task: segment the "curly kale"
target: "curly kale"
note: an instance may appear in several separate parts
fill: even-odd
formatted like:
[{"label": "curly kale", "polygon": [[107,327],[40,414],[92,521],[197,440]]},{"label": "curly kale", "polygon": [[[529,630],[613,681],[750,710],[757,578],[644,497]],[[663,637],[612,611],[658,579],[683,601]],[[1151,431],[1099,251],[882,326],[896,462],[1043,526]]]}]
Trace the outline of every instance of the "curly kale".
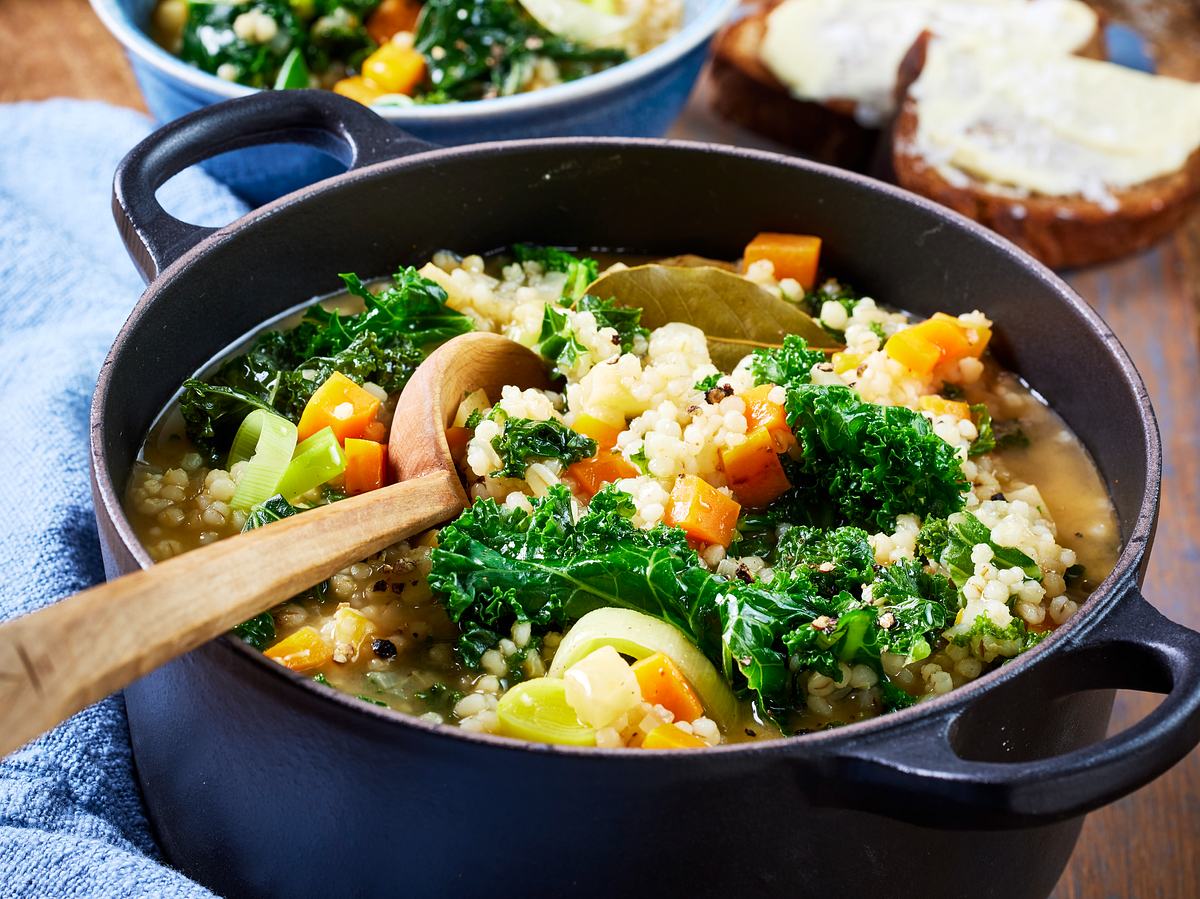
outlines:
[{"label": "curly kale", "polygon": [[491,500],[479,501],[439,533],[439,545],[433,552],[430,585],[462,632],[458,654],[471,665],[518,621],[532,623],[536,633],[562,628],[592,609],[609,606],[633,609],[671,624],[692,640],[740,693],[751,696],[767,714],[782,714],[802,706],[804,699],[797,675],[810,668],[840,678],[840,664],[867,664],[882,675],[882,651],[912,652],[921,639],[932,642],[955,598],[947,579],[925,574],[918,566],[883,569],[872,583],[883,604],[877,607],[842,589],[823,596],[821,591],[870,577],[860,537],[847,530],[826,540],[799,541],[814,560],[820,555],[838,559],[845,571],[778,570],[769,581],[747,583],[713,574],[703,566],[681,530],[660,525],[646,531],[633,526],[633,499],[609,486],[601,491],[578,522],[572,518],[570,493],[559,484],[530,511],[498,506]]},{"label": "curly kale", "polygon": [[789,387],[811,383],[811,371],[814,366],[825,361],[825,355],[820,349],[809,349],[807,342],[804,338],[796,335],[789,335],[784,338],[782,346],[774,349],[756,349],[750,362],[750,370],[757,385],[768,383]]},{"label": "curly kale", "polygon": [[958,625],[947,634],[954,645],[968,647],[976,658],[991,658],[996,657],[1011,658],[1024,652],[1036,645],[1048,635],[1050,631],[1037,632],[1029,630],[1022,619],[1014,617],[1008,626],[1001,628],[987,616],[980,614],[970,626]]},{"label": "curly kale", "polygon": [[996,438],[994,433],[991,415],[986,404],[980,403],[969,406],[977,431],[977,438],[971,443],[968,453],[970,457],[986,454],[996,448]]},{"label": "curly kale", "polygon": [[997,568],[1020,568],[1026,578],[1041,581],[1042,573],[1036,561],[1015,547],[1001,546],[992,540],[991,531],[972,513],[964,511],[952,515],[947,519],[928,519],[918,534],[918,550],[925,558],[947,570],[955,585],[961,588],[974,573],[975,567],[971,556],[976,545],[988,545],[993,552],[991,564]]},{"label": "curly kale", "polygon": [[574,301],[582,297],[588,285],[597,279],[599,272],[598,262],[594,258],[577,256],[560,248],[519,243],[512,246],[513,257],[520,263],[531,262],[539,264],[545,272],[562,272],[568,275],[563,294],[566,299]]},{"label": "curly kale", "polygon": [[563,80],[569,81],[625,61],[628,55],[619,48],[591,47],[556,36],[537,23],[516,0],[426,0],[416,27],[416,49],[426,57],[427,71],[423,102],[452,102],[511,95],[523,89],[539,59],[547,58],[554,61]]},{"label": "curly kale", "polygon": [[897,515],[942,516],[961,510],[968,485],[953,447],[936,435],[925,418],[904,407],[868,404],[848,387],[802,384],[789,388],[786,402],[787,418],[802,451],[792,467],[788,477],[797,488],[790,501],[807,510],[811,519],[832,510],[842,522],[872,530],[891,530]]},{"label": "curly kale", "polygon": [[270,612],[265,612],[234,627],[232,632],[251,646],[260,651],[265,650],[275,642],[276,630],[274,619]]},{"label": "curly kale", "polygon": [[596,441],[569,428],[555,420],[539,421],[511,417],[505,422],[504,431],[492,439],[492,445],[501,458],[504,467],[492,473],[493,477],[521,478],[525,476],[526,470],[533,462],[553,459],[560,461],[566,466],[595,455],[598,448]]},{"label": "curly kale", "polygon": [[799,526],[788,529],[780,539],[775,551],[774,564],[789,569],[804,568],[815,587],[822,595],[831,595],[844,591],[857,592],[874,577],[874,553],[868,541],[868,534],[859,528],[849,527],[826,529]]},{"label": "curly kale", "polygon": [[599,328],[612,327],[617,333],[617,338],[622,352],[630,352],[636,337],[649,335],[647,329],[640,325],[641,308],[617,306],[614,300],[603,300],[585,294],[572,304],[560,306],[548,302],[544,307],[542,325],[534,350],[552,364],[557,375],[566,376],[580,357],[588,352],[588,347],[580,341],[571,324],[568,310],[592,312]]},{"label": "curly kale", "polygon": [[[365,17],[379,5],[379,0],[226,0],[222,2],[189,2],[179,55],[185,61],[214,75],[222,68],[238,83],[259,88],[292,86],[309,87],[307,72],[326,73],[336,62],[353,71],[375,47],[364,26]],[[270,40],[262,41],[240,36],[233,26],[238,17],[250,11],[268,17],[275,23],[275,35]],[[281,82],[280,75],[294,54],[299,54],[304,77],[294,84]]]},{"label": "curly kale", "polygon": [[349,291],[363,299],[364,312],[346,315],[313,304],[296,327],[286,331],[268,331],[258,336],[246,352],[229,359],[207,380],[192,379],[185,382],[181,410],[189,436],[210,461],[219,464],[239,423],[253,409],[265,409],[297,421],[314,390],[336,370],[359,383],[372,381],[390,393],[399,391],[425,356],[425,350],[449,338],[473,329],[470,318],[446,307],[446,294],[440,286],[408,267],[396,273],[392,286],[378,294],[366,289],[355,275],[342,275]]}]

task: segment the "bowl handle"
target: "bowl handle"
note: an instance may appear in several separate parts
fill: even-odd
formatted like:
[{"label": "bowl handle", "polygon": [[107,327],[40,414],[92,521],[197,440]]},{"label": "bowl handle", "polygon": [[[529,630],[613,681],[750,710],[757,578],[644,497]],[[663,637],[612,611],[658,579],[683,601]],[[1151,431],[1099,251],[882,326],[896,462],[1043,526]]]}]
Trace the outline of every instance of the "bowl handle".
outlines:
[{"label": "bowl handle", "polygon": [[[1132,582],[1119,591],[1110,611],[1080,635],[1063,633],[1067,644],[999,684],[947,706],[940,714],[914,716],[912,724],[872,731],[842,750],[835,749],[820,765],[831,790],[824,800],[930,826],[956,819],[973,828],[1027,827],[1076,817],[1126,795],[1165,772],[1200,742],[1200,634],[1166,618],[1145,600]],[[1051,757],[1013,761],[982,761],[965,758],[955,750],[955,740],[993,715],[988,756],[1000,756],[1004,747],[1003,727],[1020,730],[1021,717],[1055,714],[1044,700],[1085,690],[1133,689],[1167,694],[1159,706],[1141,721],[1098,743]]]},{"label": "bowl handle", "polygon": [[215,155],[262,144],[297,143],[324,150],[353,170],[382,161],[430,149],[429,145],[397,129],[363,105],[329,91],[311,90],[266,91],[208,106],[166,124],[135,146],[122,160],[114,175],[113,212],[124,243],[144,279],[150,281],[185,252],[218,229],[187,224],[166,212],[155,197],[158,189],[179,171]]}]

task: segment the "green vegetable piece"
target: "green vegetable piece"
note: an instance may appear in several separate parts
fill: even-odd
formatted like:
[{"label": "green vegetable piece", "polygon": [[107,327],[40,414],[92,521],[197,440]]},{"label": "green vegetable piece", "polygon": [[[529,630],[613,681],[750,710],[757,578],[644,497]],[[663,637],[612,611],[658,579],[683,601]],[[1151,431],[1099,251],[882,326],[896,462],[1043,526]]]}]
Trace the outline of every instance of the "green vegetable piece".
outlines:
[{"label": "green vegetable piece", "polygon": [[934,433],[926,419],[914,411],[898,406],[880,406],[864,401],[848,387],[804,384],[789,388],[786,403],[788,422],[801,448],[800,460],[790,464],[789,479],[797,487],[794,497],[797,507],[805,509],[812,520],[819,520],[833,510],[840,521],[874,531],[890,531],[898,515],[945,516],[962,508],[968,485],[954,449]]},{"label": "green vegetable piece", "polygon": [[269,402],[239,388],[206,382],[196,379],[187,379],[183,385],[183,392],[180,402],[180,411],[185,423],[188,435],[199,449],[214,463],[223,456],[225,446],[229,446],[236,429],[249,413],[256,410],[275,412]]},{"label": "green vegetable piece", "polygon": [[257,650],[262,651],[266,649],[275,642],[276,630],[274,619],[270,612],[265,612],[234,627],[232,632]]},{"label": "green vegetable piece", "polygon": [[273,86],[276,90],[309,88],[310,84],[310,76],[308,66],[300,48],[296,47],[291,50],[285,58],[277,75]]},{"label": "green vegetable piece", "polygon": [[285,497],[292,498],[302,495],[344,472],[346,465],[345,455],[331,428],[327,427],[318,431],[297,446],[294,455],[278,485],[278,492]]},{"label": "green vegetable piece", "polygon": [[732,370],[746,354],[757,348],[782,347],[788,335],[798,335],[815,347],[833,347],[838,344],[822,326],[798,307],[741,276],[719,268],[657,265],[645,265],[606,273],[588,287],[588,294],[614,300],[618,306],[641,308],[641,324],[653,329],[671,322],[685,322],[700,328],[706,335],[712,363],[722,370]]},{"label": "green vegetable piece", "polygon": [[996,440],[993,428],[991,415],[985,403],[973,404],[969,407],[979,435],[972,443],[968,451],[969,458],[990,452],[996,448]]},{"label": "green vegetable piece", "polygon": [[985,544],[991,547],[993,554],[992,565],[999,569],[1016,567],[1022,570],[1026,578],[1039,581],[1042,577],[1041,569],[1034,560],[1017,548],[998,545],[991,538],[991,531],[972,513],[964,511],[950,516],[946,522],[945,538],[938,548],[936,560],[947,569],[956,586],[961,588],[974,573],[975,568],[971,556],[975,545]]},{"label": "green vegetable piece", "polygon": [[503,467],[490,476],[495,477],[523,478],[530,464],[536,461],[552,459],[561,461],[565,466],[595,455],[597,451],[597,441],[576,432],[555,420],[535,421],[527,419],[511,418],[505,422],[504,431],[492,439],[492,445],[502,460]]},{"label": "green vegetable piece", "polygon": [[386,708],[389,707],[388,703],[362,694],[356,694],[355,697],[360,700],[373,705]]},{"label": "green vegetable piece", "polygon": [[563,81],[570,81],[625,61],[628,54],[616,47],[593,47],[563,39],[542,27],[514,0],[426,0],[416,27],[416,49],[425,56],[427,65],[427,88],[421,102],[437,103],[473,100],[489,96],[508,96],[524,89],[532,77],[539,57],[553,60]]},{"label": "green vegetable piece", "polygon": [[242,529],[245,532],[281,519],[297,514],[300,510],[293,506],[281,495],[275,495],[254,507],[250,512]]},{"label": "green vegetable piece", "polygon": [[561,678],[569,667],[603,646],[611,646],[622,655],[638,660],[661,652],[674,661],[701,699],[707,715],[725,730],[733,725],[737,717],[737,701],[723,677],[696,645],[674,626],[645,614],[630,609],[601,608],[584,615],[571,627],[556,652],[548,676]]},{"label": "green vegetable piece", "polygon": [[807,341],[802,337],[791,335],[785,337],[781,347],[772,349],[759,349],[754,352],[750,367],[756,386],[768,383],[788,387],[811,383],[812,367],[825,361],[825,353],[819,350],[809,349]]},{"label": "green vegetable piece", "polygon": [[290,463],[297,441],[297,428],[293,423],[282,417],[260,409],[252,412],[244,419],[234,439],[228,462],[230,468],[240,462],[246,462],[230,505],[236,509],[247,510],[263,502],[277,493],[279,484]]},{"label": "green vegetable piece", "polygon": [[564,680],[544,677],[523,682],[513,686],[502,696],[496,709],[500,722],[499,731],[502,735],[535,742],[579,746],[595,746],[595,730],[580,723],[574,709],[566,701]]}]

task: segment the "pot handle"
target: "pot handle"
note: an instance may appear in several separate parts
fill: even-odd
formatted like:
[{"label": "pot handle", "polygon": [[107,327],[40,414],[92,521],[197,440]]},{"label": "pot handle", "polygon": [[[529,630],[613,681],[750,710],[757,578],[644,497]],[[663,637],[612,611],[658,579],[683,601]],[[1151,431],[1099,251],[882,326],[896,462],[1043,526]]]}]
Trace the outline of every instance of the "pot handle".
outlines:
[{"label": "pot handle", "polygon": [[202,108],[164,125],[135,146],[121,161],[114,176],[113,210],[123,241],[142,277],[148,282],[188,250],[218,229],[186,223],[168,214],[156,198],[157,190],[178,172],[217,154],[263,144],[299,143],[325,151],[355,170],[378,162],[426,150],[433,147],[396,128],[359,103],[329,91],[311,90],[264,91]]},{"label": "pot handle", "polygon": [[[971,827],[1000,828],[1025,827],[1077,817],[1128,794],[1168,770],[1200,742],[1200,634],[1166,618],[1141,596],[1136,585],[1127,585],[1108,614],[1080,636],[1063,634],[1071,642],[1000,684],[949,707],[938,716],[918,716],[908,727],[882,728],[855,742],[848,750],[833,752],[828,801],[930,826],[961,819]],[[1027,715],[1054,714],[1038,702],[1082,690],[1133,689],[1167,694],[1159,706],[1143,720],[1098,743],[1051,757],[1008,762],[971,760],[954,749],[956,735],[988,718],[993,701],[1005,707],[1007,717],[1024,702]],[[1004,747],[1000,728],[991,731],[997,749]]]}]

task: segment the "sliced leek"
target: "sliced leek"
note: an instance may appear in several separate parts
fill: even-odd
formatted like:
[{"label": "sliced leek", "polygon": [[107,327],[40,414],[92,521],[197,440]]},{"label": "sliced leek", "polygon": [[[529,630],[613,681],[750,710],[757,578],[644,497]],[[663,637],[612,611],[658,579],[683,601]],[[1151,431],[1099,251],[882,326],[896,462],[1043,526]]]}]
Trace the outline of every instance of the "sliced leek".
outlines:
[{"label": "sliced leek", "polygon": [[566,688],[563,680],[541,677],[515,684],[501,698],[496,710],[500,723],[499,733],[506,736],[537,742],[579,746],[595,746],[595,731],[580,722],[574,709],[566,701]]},{"label": "sliced leek", "polygon": [[230,467],[240,462],[247,463],[239,479],[231,504],[234,509],[247,510],[276,494],[279,484],[290,464],[297,441],[297,427],[281,416],[259,409],[248,414],[239,427],[234,439],[228,461]]},{"label": "sliced leek", "polygon": [[302,495],[344,472],[346,467],[345,455],[332,429],[326,426],[299,444],[277,488],[277,492],[290,500]]},{"label": "sliced leek", "polygon": [[676,628],[660,620],[633,610],[609,607],[594,610],[581,617],[567,633],[556,652],[548,674],[549,679],[562,678],[567,669],[602,646],[610,646],[623,655],[639,660],[660,651],[674,661],[698,695],[708,716],[724,730],[734,726],[739,714],[737,701],[723,676],[694,644]]},{"label": "sliced leek", "polygon": [[633,21],[630,17],[614,14],[615,4],[605,0],[589,3],[582,0],[520,0],[521,4],[536,21],[552,33],[573,41],[591,44],[604,42],[615,44],[618,37],[630,27]]}]

